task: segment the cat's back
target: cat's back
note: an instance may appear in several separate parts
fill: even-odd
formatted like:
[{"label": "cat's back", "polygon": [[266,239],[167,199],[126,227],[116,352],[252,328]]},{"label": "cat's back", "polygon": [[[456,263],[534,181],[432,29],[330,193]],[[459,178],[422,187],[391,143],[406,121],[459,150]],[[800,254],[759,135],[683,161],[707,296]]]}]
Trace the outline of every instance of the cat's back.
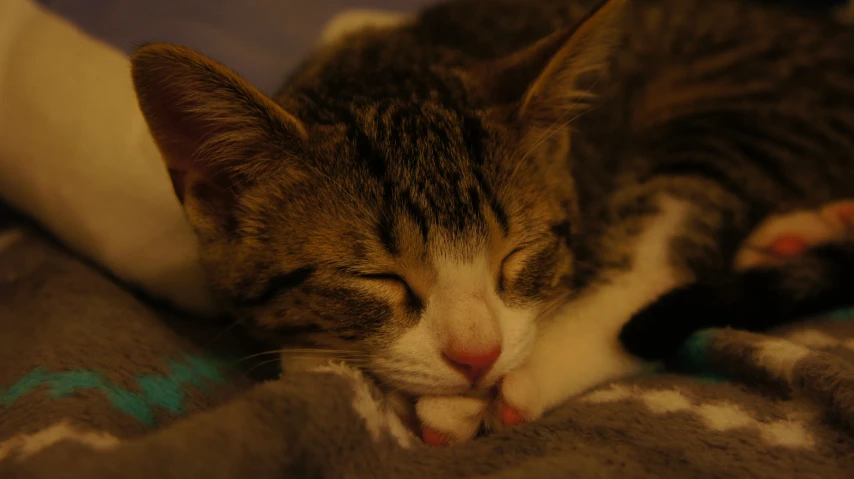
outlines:
[{"label": "cat's back", "polygon": [[319,46],[287,80],[277,97],[308,96],[316,103],[329,104],[352,101],[381,102],[391,99],[408,98],[416,101],[442,96],[454,98],[459,92],[454,91],[453,80],[442,74],[449,69],[505,56],[581,19],[596,4],[597,0],[458,0],[436,4],[395,26],[367,27]]},{"label": "cat's back", "polygon": [[467,60],[486,60],[507,55],[560,29],[580,22],[601,0],[458,0],[440,4],[425,10],[415,20],[412,30],[415,40],[425,45],[456,50]]},{"label": "cat's back", "polygon": [[[393,27],[368,28],[352,33],[320,47],[306,59],[285,84],[281,93],[308,92],[325,100],[362,98],[372,101],[398,97],[427,98],[441,88],[453,88],[437,71],[504,56],[581,20],[600,1],[596,0],[452,0],[427,8],[415,17]],[[773,45],[777,57],[807,54],[816,48],[825,51],[835,49],[837,55],[843,55],[852,39],[851,32],[825,17],[800,14],[788,9],[742,0],[630,0],[624,28],[629,39],[623,58],[636,57],[640,62],[655,57],[666,59],[697,58],[722,45],[743,45],[746,52],[761,47],[769,51]]]},{"label": "cat's back", "polygon": [[[620,170],[630,182],[682,171],[698,177],[714,177],[766,212],[775,205],[799,201],[823,201],[850,195],[854,168],[854,69],[854,29],[835,21],[830,15],[812,15],[779,6],[758,4],[747,0],[720,0],[709,3],[698,0],[632,0],[625,45],[616,53],[610,72],[615,80],[602,89],[600,106],[575,125],[588,139],[576,135],[576,144],[587,144],[591,159],[585,165],[605,164],[592,183]],[[625,159],[643,157],[639,163]],[[610,141],[616,136],[621,142]]]}]

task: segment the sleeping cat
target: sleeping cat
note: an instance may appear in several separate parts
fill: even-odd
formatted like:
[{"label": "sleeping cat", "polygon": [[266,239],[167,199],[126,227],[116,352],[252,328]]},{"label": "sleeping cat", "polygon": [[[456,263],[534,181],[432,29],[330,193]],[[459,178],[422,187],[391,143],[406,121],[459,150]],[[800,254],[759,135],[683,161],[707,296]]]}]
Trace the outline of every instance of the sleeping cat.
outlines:
[{"label": "sleeping cat", "polygon": [[[690,332],[709,325],[760,328],[848,300],[839,287],[847,272],[834,259],[852,261],[838,244],[818,245],[782,263],[755,257],[735,269],[736,253],[760,221],[772,213],[802,209],[816,217],[820,205],[854,196],[854,32],[829,21],[731,1],[673,0],[459,0],[431,7],[407,22],[366,29],[322,45],[271,100],[228,69],[193,51],[172,45],[145,45],[132,58],[134,82],[142,110],[170,171],[174,188],[199,238],[203,260],[217,294],[235,315],[282,344],[310,346],[319,359],[340,358],[366,369],[390,389],[414,397],[425,440],[441,445],[471,439],[485,420],[495,427],[533,420],[562,401],[597,384],[636,373],[671,357]],[[772,247],[785,232],[759,238]],[[770,301],[775,315],[754,313]],[[847,206],[828,208],[844,219]]]}]

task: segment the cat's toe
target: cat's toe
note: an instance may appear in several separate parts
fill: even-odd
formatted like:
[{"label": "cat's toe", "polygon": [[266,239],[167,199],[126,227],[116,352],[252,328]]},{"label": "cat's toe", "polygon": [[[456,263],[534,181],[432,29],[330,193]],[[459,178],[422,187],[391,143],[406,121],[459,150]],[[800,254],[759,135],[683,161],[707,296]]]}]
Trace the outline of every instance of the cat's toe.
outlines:
[{"label": "cat's toe", "polygon": [[513,426],[527,421],[520,411],[514,407],[502,403],[499,408],[499,412],[501,421],[503,425],[509,426]]},{"label": "cat's toe", "polygon": [[484,399],[460,396],[431,396],[420,398],[416,405],[416,411],[421,424],[421,434],[425,443],[438,446],[445,446],[466,441],[474,437],[480,427],[488,402]]},{"label": "cat's toe", "polygon": [[821,208],[820,213],[821,217],[833,227],[837,231],[842,234],[851,232],[854,228],[854,201],[850,200],[843,200],[830,203]]},{"label": "cat's toe", "polygon": [[538,419],[543,413],[544,409],[541,403],[539,391],[533,378],[523,369],[518,369],[509,373],[501,381],[501,395],[497,403],[498,411],[498,416],[504,426],[512,426]]},{"label": "cat's toe", "polygon": [[421,431],[422,440],[427,444],[433,446],[448,446],[453,444],[453,440],[447,435],[435,429],[425,426]]}]

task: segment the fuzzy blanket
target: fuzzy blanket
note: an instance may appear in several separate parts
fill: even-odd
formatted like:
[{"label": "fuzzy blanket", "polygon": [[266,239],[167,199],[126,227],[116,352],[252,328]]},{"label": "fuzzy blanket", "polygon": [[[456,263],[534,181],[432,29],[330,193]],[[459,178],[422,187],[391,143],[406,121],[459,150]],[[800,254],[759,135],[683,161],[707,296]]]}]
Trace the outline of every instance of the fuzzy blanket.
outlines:
[{"label": "fuzzy blanket", "polygon": [[150,304],[14,218],[0,206],[0,478],[303,478],[628,478],[850,478],[854,466],[854,311],[842,311],[763,335],[727,330],[702,331],[688,340],[681,354],[682,374],[656,374],[607,385],[572,400],[539,421],[451,448],[429,448],[407,432],[366,378],[339,364],[274,379],[259,367],[277,358],[254,354],[256,346],[228,325],[190,323]]},{"label": "fuzzy blanket", "polygon": [[0,230],[0,427],[0,478],[269,478],[292,477],[343,478],[541,478],[554,477],[711,478],[850,477],[854,468],[854,315],[845,311],[762,336],[731,330],[705,331],[692,337],[682,353],[685,375],[657,374],[604,386],[572,401],[537,422],[451,448],[429,448],[407,432],[366,379],[346,366],[334,365],[255,384],[238,365],[239,349],[233,342],[214,351],[212,336],[234,338],[234,334],[183,322],[143,304],[130,293],[27,228]]}]

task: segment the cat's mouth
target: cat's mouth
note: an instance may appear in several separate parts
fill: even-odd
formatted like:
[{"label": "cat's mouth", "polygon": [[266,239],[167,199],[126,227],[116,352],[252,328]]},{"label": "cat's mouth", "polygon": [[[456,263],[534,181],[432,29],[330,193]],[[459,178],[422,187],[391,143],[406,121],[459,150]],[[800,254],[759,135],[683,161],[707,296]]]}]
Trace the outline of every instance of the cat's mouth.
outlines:
[{"label": "cat's mouth", "polygon": [[382,382],[394,388],[402,390],[409,394],[419,396],[442,396],[446,395],[451,396],[464,395],[476,390],[471,386],[447,386],[437,385],[415,384],[403,381],[395,381],[383,380]]},{"label": "cat's mouth", "polygon": [[487,395],[496,388],[498,381],[493,379],[476,383],[469,383],[464,380],[452,381],[435,380],[431,381],[424,378],[407,375],[390,374],[372,370],[368,372],[385,386],[391,389],[403,392],[415,396],[464,396],[481,397]]}]

